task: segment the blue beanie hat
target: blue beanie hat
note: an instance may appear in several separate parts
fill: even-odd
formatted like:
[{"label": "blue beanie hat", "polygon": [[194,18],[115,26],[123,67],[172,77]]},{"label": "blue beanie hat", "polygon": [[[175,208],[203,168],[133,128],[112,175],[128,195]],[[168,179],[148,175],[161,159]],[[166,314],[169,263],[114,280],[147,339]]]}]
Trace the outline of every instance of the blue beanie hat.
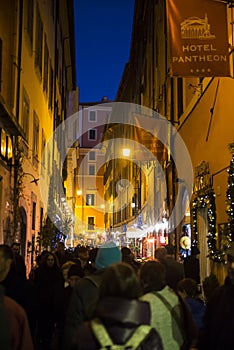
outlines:
[{"label": "blue beanie hat", "polygon": [[105,242],[98,250],[97,255],[95,260],[95,264],[97,268],[98,269],[105,268],[114,263],[121,262],[122,258],[121,252],[114,242],[110,241],[109,242]]}]

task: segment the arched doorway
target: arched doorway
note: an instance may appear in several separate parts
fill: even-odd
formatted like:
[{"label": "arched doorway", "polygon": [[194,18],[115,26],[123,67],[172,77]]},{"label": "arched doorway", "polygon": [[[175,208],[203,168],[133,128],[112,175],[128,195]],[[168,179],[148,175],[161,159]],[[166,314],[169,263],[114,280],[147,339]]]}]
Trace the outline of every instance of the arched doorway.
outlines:
[{"label": "arched doorway", "polygon": [[21,206],[19,210],[20,212],[20,252],[24,259],[25,259],[26,249],[26,241],[27,223],[27,217],[25,209]]}]

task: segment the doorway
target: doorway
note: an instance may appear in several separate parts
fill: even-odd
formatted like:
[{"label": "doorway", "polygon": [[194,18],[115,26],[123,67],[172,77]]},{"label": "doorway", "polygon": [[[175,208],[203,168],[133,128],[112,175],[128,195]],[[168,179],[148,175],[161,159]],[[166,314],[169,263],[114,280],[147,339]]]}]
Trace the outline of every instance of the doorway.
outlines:
[{"label": "doorway", "polygon": [[209,252],[208,251],[207,234],[208,236],[208,220],[207,215],[208,209],[206,208],[200,208],[202,209],[198,209],[197,216],[198,229],[199,237],[199,245],[200,253],[199,257],[200,263],[200,275],[201,283],[205,278],[210,275],[211,270],[210,263],[210,259],[207,257]]}]

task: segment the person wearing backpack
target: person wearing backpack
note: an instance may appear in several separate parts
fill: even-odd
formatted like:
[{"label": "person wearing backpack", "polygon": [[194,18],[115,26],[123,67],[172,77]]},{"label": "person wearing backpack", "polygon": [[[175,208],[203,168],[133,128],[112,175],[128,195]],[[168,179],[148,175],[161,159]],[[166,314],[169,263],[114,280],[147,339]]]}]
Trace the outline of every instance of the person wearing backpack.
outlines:
[{"label": "person wearing backpack", "polygon": [[197,349],[198,331],[194,318],[189,308],[180,296],[166,284],[166,269],[164,265],[158,261],[147,261],[141,268],[140,273],[140,277],[144,291],[144,295],[140,299],[140,300],[149,302],[151,311],[151,319],[150,323],[152,327],[155,327],[162,339],[164,350],[193,350]]},{"label": "person wearing backpack", "polygon": [[84,277],[78,281],[77,285],[73,289],[73,290],[67,311],[65,324],[64,331],[64,339],[63,350],[70,350],[73,338],[78,327],[85,321],[91,319],[93,312],[95,306],[98,299],[99,293],[99,289],[103,276],[105,269],[112,264],[117,262],[121,262],[122,258],[120,249],[113,241],[108,241],[101,245],[98,249],[95,261],[95,263],[97,270],[93,273]]},{"label": "person wearing backpack", "polygon": [[129,264],[123,263],[116,263],[107,268],[104,273],[100,288],[99,299],[95,310],[94,317],[89,321],[82,324],[77,331],[73,345],[72,350],[119,349],[156,350],[163,350],[162,342],[160,337],[156,330],[149,325],[150,319],[150,308],[148,303],[138,300],[141,293],[140,282],[134,270]]}]

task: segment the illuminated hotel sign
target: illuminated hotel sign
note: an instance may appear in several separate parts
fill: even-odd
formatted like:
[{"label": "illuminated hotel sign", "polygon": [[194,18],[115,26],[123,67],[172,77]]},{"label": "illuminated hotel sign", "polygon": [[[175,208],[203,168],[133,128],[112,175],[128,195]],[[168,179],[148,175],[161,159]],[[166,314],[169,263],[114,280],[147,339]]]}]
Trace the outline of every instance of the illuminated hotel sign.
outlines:
[{"label": "illuminated hotel sign", "polygon": [[167,0],[167,14],[169,27],[170,49],[170,61],[171,75],[180,77],[189,76],[230,76],[230,66],[229,62],[227,20],[226,7],[225,3],[208,0]]}]

